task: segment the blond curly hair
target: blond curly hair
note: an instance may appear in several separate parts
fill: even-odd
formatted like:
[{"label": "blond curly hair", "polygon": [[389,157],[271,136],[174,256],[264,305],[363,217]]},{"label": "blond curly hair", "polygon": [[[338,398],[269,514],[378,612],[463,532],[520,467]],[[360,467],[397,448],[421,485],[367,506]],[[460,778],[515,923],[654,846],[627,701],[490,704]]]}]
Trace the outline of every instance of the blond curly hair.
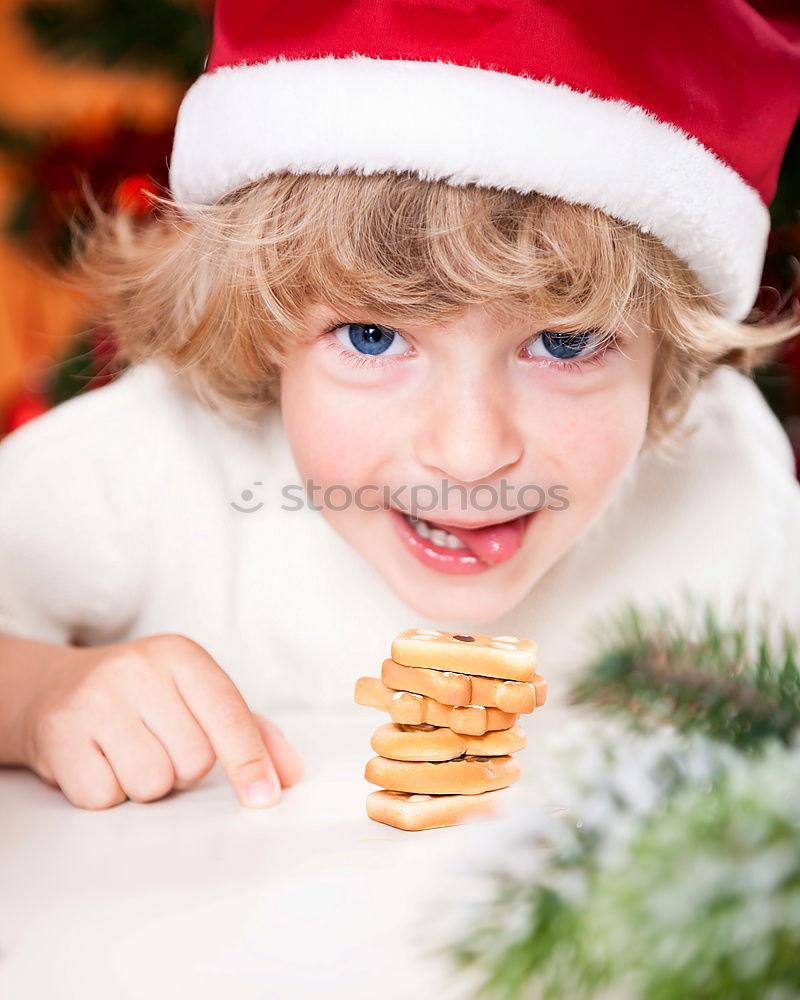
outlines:
[{"label": "blond curly hair", "polygon": [[126,211],[102,212],[95,202],[90,226],[81,228],[76,255],[77,279],[90,292],[94,318],[115,330],[119,361],[136,364],[154,356],[163,359],[206,405],[244,422],[276,402],[286,350],[304,336],[303,317],[310,303],[323,302],[342,317],[375,314],[420,323],[442,321],[471,305],[481,305],[501,318],[548,317],[548,330],[612,330],[636,315],[654,332],[657,347],[646,442],[667,447],[700,382],[722,363],[747,372],[772,356],[776,346],[800,331],[800,324],[784,321],[760,323],[755,311],[742,323],[722,317],[718,304],[687,265],[654,236],[597,209],[538,194],[425,180],[409,172],[364,175],[348,172],[323,175],[279,173],[240,188],[209,206],[179,206],[167,196],[157,196],[154,213],[143,223]]}]

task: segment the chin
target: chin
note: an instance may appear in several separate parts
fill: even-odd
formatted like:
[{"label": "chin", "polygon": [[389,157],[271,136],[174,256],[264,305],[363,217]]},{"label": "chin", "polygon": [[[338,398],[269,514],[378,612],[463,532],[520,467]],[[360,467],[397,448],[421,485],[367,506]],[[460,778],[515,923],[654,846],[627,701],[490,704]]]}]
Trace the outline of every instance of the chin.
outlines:
[{"label": "chin", "polygon": [[357,527],[331,519],[332,526],[372,565],[399,599],[421,616],[444,625],[460,623],[458,627],[471,627],[498,620],[515,608],[544,574],[548,566],[530,566],[531,556],[522,551],[510,561],[484,573],[472,575],[454,575],[441,573],[418,564],[399,550],[397,540],[385,521],[362,523]]},{"label": "chin", "polygon": [[387,577],[387,581],[399,598],[421,616],[443,624],[458,623],[462,626],[476,626],[502,618],[516,607],[535,584],[535,579],[525,587],[489,583],[488,579],[470,580],[456,584],[448,577],[440,583],[434,580],[426,585],[417,585],[406,579],[396,581]]}]

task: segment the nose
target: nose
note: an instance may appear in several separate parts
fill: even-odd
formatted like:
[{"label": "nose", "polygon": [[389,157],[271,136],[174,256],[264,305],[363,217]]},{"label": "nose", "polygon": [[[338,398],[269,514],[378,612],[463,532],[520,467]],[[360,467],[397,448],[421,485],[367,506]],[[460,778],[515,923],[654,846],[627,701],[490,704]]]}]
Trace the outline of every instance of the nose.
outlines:
[{"label": "nose", "polygon": [[420,405],[415,457],[424,466],[435,473],[462,483],[476,483],[496,476],[515,464],[523,454],[523,438],[516,423],[512,399],[499,382],[478,376],[448,379],[447,385],[437,386],[435,391],[426,393],[427,400]]}]

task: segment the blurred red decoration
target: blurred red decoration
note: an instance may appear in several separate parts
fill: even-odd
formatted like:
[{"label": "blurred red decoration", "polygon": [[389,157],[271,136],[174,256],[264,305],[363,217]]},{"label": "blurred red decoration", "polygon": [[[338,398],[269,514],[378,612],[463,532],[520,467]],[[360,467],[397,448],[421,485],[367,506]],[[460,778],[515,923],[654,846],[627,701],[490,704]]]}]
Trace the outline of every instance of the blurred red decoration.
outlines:
[{"label": "blurred red decoration", "polygon": [[17,227],[30,246],[49,258],[69,256],[64,228],[74,211],[83,211],[86,204],[85,190],[89,190],[103,208],[108,209],[120,198],[134,214],[143,215],[153,207],[146,195],[168,185],[168,164],[174,130],[153,133],[122,127],[114,132],[49,139],[27,155],[17,157],[28,181],[21,197],[27,207],[21,217],[25,225]]},{"label": "blurred red decoration", "polygon": [[47,397],[40,393],[29,391],[23,391],[20,395],[12,404],[8,413],[4,433],[9,433],[50,409],[50,403]]},{"label": "blurred red decoration", "polygon": [[114,193],[114,203],[117,207],[127,211],[136,216],[144,216],[150,213],[154,204],[152,196],[156,194],[156,189],[150,177],[143,174],[139,174],[128,177],[118,184]]}]

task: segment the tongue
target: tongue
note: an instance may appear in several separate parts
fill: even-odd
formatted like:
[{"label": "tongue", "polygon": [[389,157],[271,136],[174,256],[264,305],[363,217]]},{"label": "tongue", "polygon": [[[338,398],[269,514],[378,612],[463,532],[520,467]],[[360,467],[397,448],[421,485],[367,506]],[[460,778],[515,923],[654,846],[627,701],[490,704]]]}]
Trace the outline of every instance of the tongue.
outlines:
[{"label": "tongue", "polygon": [[442,527],[456,537],[478,557],[489,565],[496,565],[513,557],[520,547],[524,528],[524,515],[506,523],[472,529],[452,527],[431,522],[437,527]]}]

